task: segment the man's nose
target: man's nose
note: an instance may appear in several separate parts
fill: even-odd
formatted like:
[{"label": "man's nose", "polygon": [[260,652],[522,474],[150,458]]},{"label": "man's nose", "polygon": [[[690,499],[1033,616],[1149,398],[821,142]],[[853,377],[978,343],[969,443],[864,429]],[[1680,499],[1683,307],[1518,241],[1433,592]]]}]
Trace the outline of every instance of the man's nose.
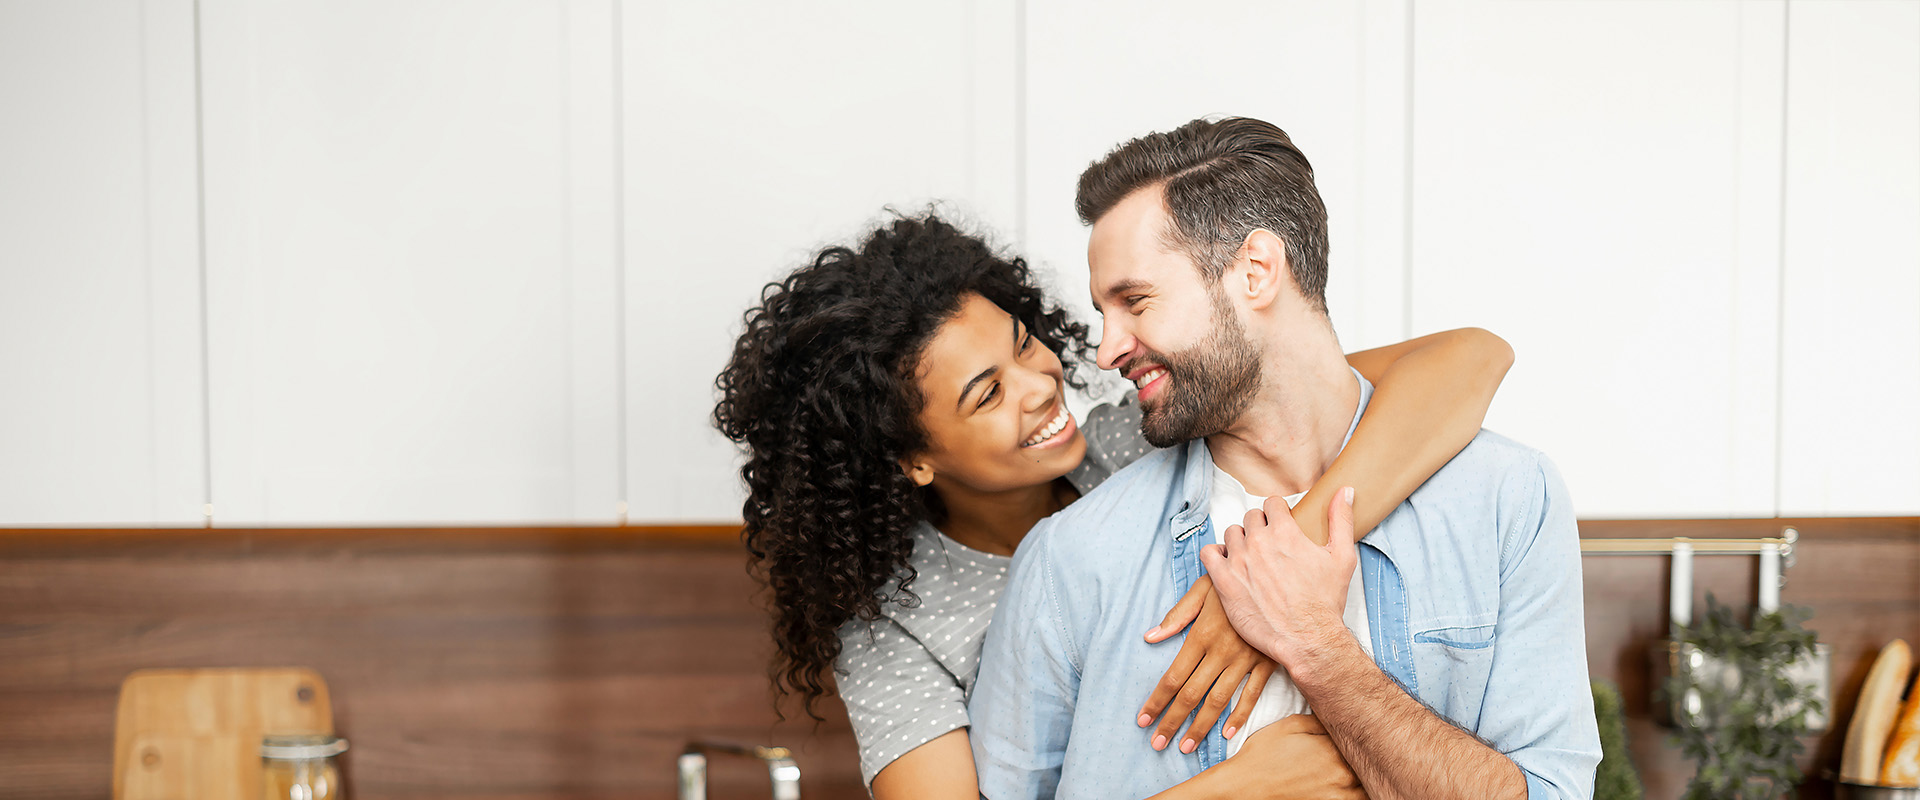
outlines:
[{"label": "man's nose", "polygon": [[1100,369],[1115,370],[1132,351],[1134,343],[1133,338],[1124,326],[1108,320],[1104,326],[1101,341],[1096,352],[1096,359]]}]

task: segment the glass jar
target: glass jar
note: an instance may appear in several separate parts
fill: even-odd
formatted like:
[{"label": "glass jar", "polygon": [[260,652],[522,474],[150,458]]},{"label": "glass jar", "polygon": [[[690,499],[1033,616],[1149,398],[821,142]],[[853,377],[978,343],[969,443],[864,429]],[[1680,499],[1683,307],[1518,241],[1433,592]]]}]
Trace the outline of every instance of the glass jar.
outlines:
[{"label": "glass jar", "polygon": [[262,800],[344,800],[345,796],[334,757],[347,750],[347,740],[329,734],[277,734],[263,736],[261,750],[264,791]]}]

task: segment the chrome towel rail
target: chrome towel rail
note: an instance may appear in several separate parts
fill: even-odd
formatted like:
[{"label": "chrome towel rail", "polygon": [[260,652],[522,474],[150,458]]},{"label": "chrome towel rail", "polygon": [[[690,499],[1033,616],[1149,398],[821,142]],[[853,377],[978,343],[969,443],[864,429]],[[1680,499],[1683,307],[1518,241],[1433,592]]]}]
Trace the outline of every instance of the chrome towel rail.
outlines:
[{"label": "chrome towel rail", "polygon": [[1580,544],[1582,555],[1669,555],[1672,561],[1670,596],[1672,622],[1682,627],[1690,623],[1692,607],[1692,560],[1695,555],[1758,555],[1760,563],[1758,606],[1763,611],[1775,611],[1779,605],[1779,592],[1785,581],[1783,570],[1794,566],[1794,551],[1799,535],[1794,527],[1783,527],[1781,537],[1710,539],[1677,537],[1581,539]]},{"label": "chrome towel rail", "polygon": [[1792,550],[1798,539],[1797,529],[1785,528],[1781,537],[1754,538],[1715,538],[1707,539],[1682,537],[1630,538],[1593,538],[1580,540],[1581,553],[1586,554],[1667,555],[1672,553],[1677,545],[1688,545],[1696,554],[1741,554],[1756,555],[1766,551],[1769,547],[1776,548],[1791,563]]}]

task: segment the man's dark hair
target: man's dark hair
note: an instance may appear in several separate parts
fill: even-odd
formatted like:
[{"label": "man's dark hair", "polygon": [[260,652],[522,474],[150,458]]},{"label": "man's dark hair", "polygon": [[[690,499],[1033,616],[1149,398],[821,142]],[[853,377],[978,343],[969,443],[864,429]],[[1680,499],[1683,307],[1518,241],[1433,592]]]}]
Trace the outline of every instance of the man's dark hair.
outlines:
[{"label": "man's dark hair", "polygon": [[1217,120],[1197,119],[1171,131],[1152,133],[1125,143],[1086,169],[1080,177],[1075,205],[1082,223],[1091,225],[1129,195],[1149,186],[1162,185],[1173,229],[1163,233],[1169,245],[1189,255],[1209,282],[1218,281],[1249,233],[1262,227],[1284,239],[1293,279],[1301,293],[1324,314],[1328,243],[1325,208],[1314,184],[1312,166],[1283,130],[1269,123],[1251,118],[1230,117]]}]

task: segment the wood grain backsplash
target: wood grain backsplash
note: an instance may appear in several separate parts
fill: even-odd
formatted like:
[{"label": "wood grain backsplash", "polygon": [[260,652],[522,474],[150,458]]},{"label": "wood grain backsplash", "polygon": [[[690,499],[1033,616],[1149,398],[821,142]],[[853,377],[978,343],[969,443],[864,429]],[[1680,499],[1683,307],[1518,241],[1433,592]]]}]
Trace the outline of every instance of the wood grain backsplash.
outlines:
[{"label": "wood grain backsplash", "polygon": [[[673,798],[675,757],[690,736],[796,747],[806,798],[864,798],[845,710],[832,700],[823,706],[826,722],[776,721],[767,687],[765,622],[734,534],[721,529],[342,529],[338,530],[0,531],[0,798],[60,800],[109,797],[113,712],[118,684],[131,670],[148,667],[303,665],[318,669],[332,688],[337,727],[354,745],[344,764],[354,800]],[[1874,647],[1896,635],[1920,642],[1920,519],[1583,522],[1583,537],[1765,536],[1793,523],[1803,538],[1782,599],[1815,608],[1811,624],[1834,649],[1836,729],[1814,740],[1809,766],[1837,764],[1839,739]],[[1675,798],[1691,771],[1650,720],[1648,644],[1665,635],[1667,559],[1653,556],[1591,556],[1585,560],[1588,648],[1592,673],[1622,686],[1636,759],[1652,798]],[[1733,603],[1752,603],[1756,567],[1752,558],[1700,557],[1695,585]],[[766,796],[767,776],[756,764],[713,761],[714,800]],[[1827,797],[1826,786],[1813,780],[1803,796]]]}]

